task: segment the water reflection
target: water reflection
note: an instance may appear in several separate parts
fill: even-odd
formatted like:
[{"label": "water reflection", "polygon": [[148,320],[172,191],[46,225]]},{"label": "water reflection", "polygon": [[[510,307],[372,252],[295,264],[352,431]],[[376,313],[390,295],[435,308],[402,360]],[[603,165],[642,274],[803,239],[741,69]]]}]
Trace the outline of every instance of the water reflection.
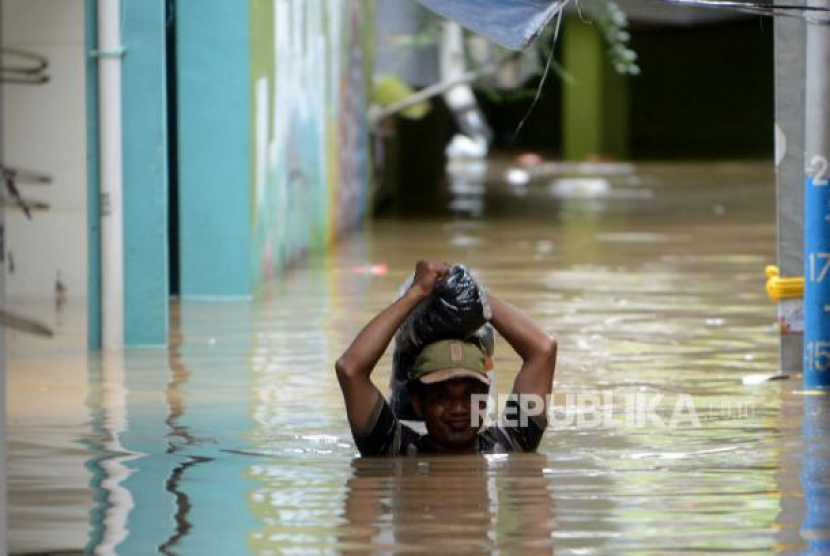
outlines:
[{"label": "water reflection", "polygon": [[801,533],[808,546],[806,553],[813,556],[830,554],[830,441],[830,394],[817,394],[807,396],[804,402],[803,436],[804,440],[803,470],[800,475],[806,503],[806,517],[801,529]]},{"label": "water reflection", "polygon": [[459,159],[450,161],[447,168],[450,199],[447,208],[453,213],[473,217],[479,217],[484,213],[485,205],[486,181],[488,168],[486,159]]},{"label": "water reflection", "polygon": [[391,459],[357,459],[352,461],[352,475],[348,480],[344,509],[345,525],[338,536],[338,548],[345,553],[368,554],[380,551],[391,553],[417,552],[488,553],[499,550],[515,553],[538,553],[553,554],[555,522],[551,481],[545,477],[546,457],[536,454],[522,454],[511,457],[485,456]]},{"label": "water reflection", "polygon": [[117,554],[116,548],[127,538],[129,527],[128,522],[131,510],[135,505],[133,495],[123,482],[131,473],[127,463],[141,456],[128,450],[123,446],[121,437],[128,430],[127,395],[125,387],[125,366],[120,354],[108,354],[103,357],[90,360],[90,379],[91,385],[88,403],[92,418],[90,424],[93,434],[86,442],[98,455],[90,459],[86,468],[93,474],[90,483],[96,503],[90,514],[91,530],[87,551],[97,555]]},{"label": "water reflection", "polygon": [[[191,434],[188,428],[182,421],[186,408],[184,389],[192,376],[183,363],[181,351],[182,345],[181,312],[178,305],[173,305],[170,317],[170,345],[168,351],[168,359],[171,375],[165,393],[168,410],[168,414],[165,422],[168,426],[166,454],[171,455],[181,452],[183,448],[197,444],[198,439]],[[183,486],[188,474],[188,470],[197,465],[210,463],[214,459],[209,457],[193,456],[175,467],[165,482],[165,489],[173,496],[175,507],[173,518],[175,526],[170,535],[158,548],[159,554],[175,554],[174,550],[182,539],[189,533],[193,526],[191,514],[192,504]]]}]

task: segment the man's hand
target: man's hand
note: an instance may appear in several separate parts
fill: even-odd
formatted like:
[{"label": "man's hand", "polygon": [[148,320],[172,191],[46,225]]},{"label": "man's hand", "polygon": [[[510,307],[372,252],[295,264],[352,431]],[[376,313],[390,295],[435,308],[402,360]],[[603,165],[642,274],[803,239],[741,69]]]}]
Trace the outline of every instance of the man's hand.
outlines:
[{"label": "man's hand", "polygon": [[440,262],[420,260],[416,263],[415,276],[410,290],[417,298],[424,299],[431,295],[437,282],[446,278],[449,272],[450,268],[448,264],[444,262]]},{"label": "man's hand", "polygon": [[440,262],[418,261],[413,283],[406,294],[373,318],[360,332],[350,346],[338,359],[335,364],[336,373],[344,396],[348,417],[354,431],[358,433],[367,432],[375,408],[381,395],[370,379],[370,375],[398,329],[412,310],[424,299],[431,295],[436,283],[446,277],[449,271],[449,265]]}]

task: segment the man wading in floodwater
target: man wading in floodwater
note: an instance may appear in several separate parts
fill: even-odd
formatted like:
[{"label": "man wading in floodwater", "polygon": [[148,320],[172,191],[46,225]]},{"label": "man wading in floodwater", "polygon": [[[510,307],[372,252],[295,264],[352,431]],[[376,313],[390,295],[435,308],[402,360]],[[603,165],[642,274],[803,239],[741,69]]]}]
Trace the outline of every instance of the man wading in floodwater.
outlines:
[{"label": "man wading in floodwater", "polygon": [[447,277],[450,267],[442,262],[418,261],[412,285],[405,294],[371,320],[337,361],[335,366],[356,445],[363,456],[391,456],[433,453],[492,453],[536,450],[546,426],[546,405],[551,388],[556,358],[556,342],[520,310],[488,293],[492,315],[490,322],[522,358],[523,364],[514,382],[513,393],[506,405],[502,418],[494,425],[482,430],[483,410],[489,386],[484,353],[477,344],[456,340],[444,340],[425,345],[410,371],[408,386],[416,413],[423,418],[428,433],[423,436],[400,422],[369,377],[397,330],[416,306],[431,295],[436,283]]}]

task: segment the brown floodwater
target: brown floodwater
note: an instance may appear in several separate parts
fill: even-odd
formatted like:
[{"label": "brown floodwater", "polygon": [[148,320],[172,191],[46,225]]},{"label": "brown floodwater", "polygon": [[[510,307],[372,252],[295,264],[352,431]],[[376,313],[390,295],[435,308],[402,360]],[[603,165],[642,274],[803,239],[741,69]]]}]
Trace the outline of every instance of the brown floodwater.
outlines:
[{"label": "brown floodwater", "polygon": [[[586,555],[695,554],[829,554],[830,548],[830,405],[827,395],[803,392],[800,377],[752,386],[741,384],[743,376],[777,371],[775,308],[764,293],[764,266],[775,262],[774,185],[771,165],[743,164],[551,167],[535,172],[529,184],[504,182],[505,165],[455,168],[453,185],[430,200],[402,207],[403,216],[376,219],[325,254],[295,265],[254,300],[175,302],[170,349],[137,349],[103,356],[85,352],[84,300],[72,300],[59,311],[45,301],[15,300],[15,308],[53,324],[58,334],[51,341],[8,332],[9,537],[13,554],[60,550],[104,554],[198,554],[473,553]],[[522,308],[559,339],[560,352],[555,381],[555,413],[537,454],[360,460],[350,436],[332,364],[365,322],[392,300],[419,257],[462,262],[471,267],[487,288]],[[501,339],[495,347],[498,391],[507,394],[520,361]],[[391,348],[373,376],[383,390],[390,375]]]}]

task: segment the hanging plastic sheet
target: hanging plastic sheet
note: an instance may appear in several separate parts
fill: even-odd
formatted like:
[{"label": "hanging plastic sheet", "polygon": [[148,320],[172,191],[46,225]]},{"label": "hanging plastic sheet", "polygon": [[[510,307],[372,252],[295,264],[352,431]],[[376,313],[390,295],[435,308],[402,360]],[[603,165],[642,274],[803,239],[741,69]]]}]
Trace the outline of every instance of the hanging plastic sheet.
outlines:
[{"label": "hanging plastic sheet", "polygon": [[417,0],[423,5],[441,16],[455,21],[464,27],[484,36],[498,44],[512,50],[522,50],[528,47],[564,6],[567,0]]},{"label": "hanging plastic sheet", "polygon": [[[444,17],[450,19],[504,47],[514,50],[522,50],[528,47],[570,0],[416,0],[427,8]],[[650,0],[656,3],[689,7],[713,8],[769,16],[797,17],[818,24],[830,24],[830,6],[812,4],[804,0],[703,0]]]}]

